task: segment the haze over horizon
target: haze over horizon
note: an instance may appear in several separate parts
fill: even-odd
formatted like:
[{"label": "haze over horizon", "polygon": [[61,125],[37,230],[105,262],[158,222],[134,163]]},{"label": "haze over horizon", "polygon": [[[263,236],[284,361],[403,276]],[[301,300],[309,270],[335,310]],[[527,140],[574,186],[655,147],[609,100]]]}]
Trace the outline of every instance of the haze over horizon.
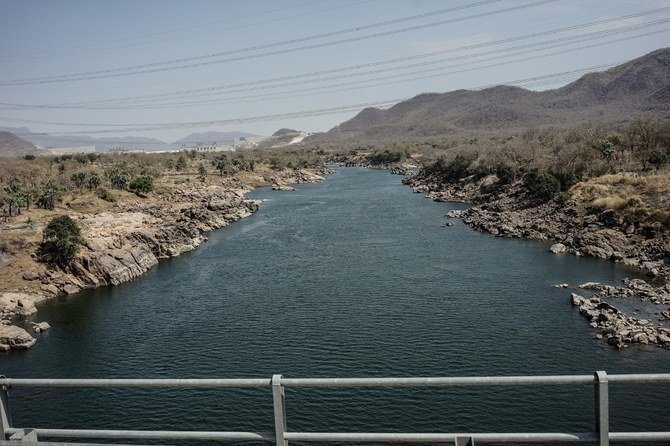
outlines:
[{"label": "haze over horizon", "polygon": [[[281,2],[262,1],[244,2],[160,2],[153,0],[139,3],[127,1],[93,4],[84,1],[0,3],[0,127],[27,127],[36,132],[87,134],[94,136],[146,136],[172,142],[192,132],[235,130],[267,135],[284,126],[309,131],[325,131],[358,113],[366,103],[384,105],[425,92],[442,92],[511,82],[530,89],[557,88],[590,71],[599,71],[669,45],[670,7],[667,1],[496,0],[445,2],[422,0],[384,2],[377,0],[330,2],[322,0]],[[173,123],[158,129],[155,123]]]}]

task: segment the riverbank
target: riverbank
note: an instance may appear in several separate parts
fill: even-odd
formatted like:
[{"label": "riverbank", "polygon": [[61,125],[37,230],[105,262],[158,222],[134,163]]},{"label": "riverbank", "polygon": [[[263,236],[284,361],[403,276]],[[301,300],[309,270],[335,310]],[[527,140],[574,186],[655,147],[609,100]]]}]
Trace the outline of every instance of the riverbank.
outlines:
[{"label": "riverbank", "polygon": [[[599,331],[597,337],[618,348],[625,348],[632,344],[653,344],[670,349],[670,329],[663,327],[670,313],[670,236],[665,218],[667,173],[621,173],[597,177],[574,185],[566,194],[551,200],[540,202],[529,197],[521,181],[505,184],[495,174],[479,178],[471,176],[445,185],[429,175],[420,175],[402,180],[417,193],[425,193],[426,197],[436,201],[473,203],[473,207],[463,210],[452,210],[444,216],[448,219],[458,218],[469,227],[501,237],[537,240],[552,243],[550,250],[557,255],[569,254],[595,257],[639,268],[648,276],[648,283],[640,279],[628,281],[617,287],[596,284],[588,290],[594,291],[590,298],[579,297],[574,303]],[[654,321],[634,318],[601,299],[634,299],[654,305]]]},{"label": "riverbank", "polygon": [[[76,196],[54,211],[32,210],[24,213],[25,222],[10,222],[0,226],[1,239],[21,244],[21,249],[12,255],[4,255],[0,264],[0,350],[32,348],[36,340],[18,321],[37,312],[36,304],[55,297],[74,294],[82,290],[124,283],[140,276],[157,264],[160,259],[174,257],[194,249],[207,240],[206,233],[248,216],[258,210],[259,202],[244,198],[254,187],[267,186],[283,190],[290,184],[311,183],[323,180],[319,173],[330,173],[323,169],[286,169],[277,171],[260,167],[254,172],[246,172],[230,177],[210,176],[204,181],[177,181],[167,178],[155,192],[144,197],[129,193],[119,193],[115,202],[107,202],[91,196]],[[74,262],[66,269],[44,264],[38,261],[37,251],[41,240],[41,233],[49,218],[61,214],[67,214],[78,222],[83,232],[84,242]],[[48,329],[48,325],[34,325],[33,330],[37,332]]]}]

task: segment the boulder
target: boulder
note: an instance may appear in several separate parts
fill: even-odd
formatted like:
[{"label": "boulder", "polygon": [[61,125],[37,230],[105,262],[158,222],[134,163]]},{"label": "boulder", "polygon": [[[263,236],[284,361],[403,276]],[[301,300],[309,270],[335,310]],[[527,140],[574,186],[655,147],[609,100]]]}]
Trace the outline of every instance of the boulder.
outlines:
[{"label": "boulder", "polygon": [[51,328],[50,324],[48,322],[44,321],[43,322],[35,323],[32,324],[35,332],[38,333],[46,331]]},{"label": "boulder", "polygon": [[286,185],[278,184],[276,184],[272,186],[272,190],[279,191],[295,191],[296,189],[290,186]]},{"label": "boulder", "polygon": [[55,285],[51,284],[45,284],[40,287],[42,291],[43,291],[49,294],[56,295],[60,292],[59,291],[57,287]]},{"label": "boulder", "polygon": [[63,287],[63,292],[69,295],[74,294],[80,291],[80,290],[77,286],[70,284],[68,284]]},{"label": "boulder", "polygon": [[36,341],[27,331],[17,326],[11,325],[0,325],[0,344],[8,345],[13,349],[26,349],[32,347]]},{"label": "boulder", "polygon": [[36,280],[40,278],[40,275],[34,271],[24,271],[22,275],[22,278],[29,281]]},{"label": "boulder", "polygon": [[567,252],[567,248],[564,244],[560,243],[555,243],[550,247],[550,251],[555,254],[559,254]]},{"label": "boulder", "polygon": [[24,299],[18,299],[16,309],[17,314],[22,315],[31,315],[37,312],[34,302],[30,299]]}]

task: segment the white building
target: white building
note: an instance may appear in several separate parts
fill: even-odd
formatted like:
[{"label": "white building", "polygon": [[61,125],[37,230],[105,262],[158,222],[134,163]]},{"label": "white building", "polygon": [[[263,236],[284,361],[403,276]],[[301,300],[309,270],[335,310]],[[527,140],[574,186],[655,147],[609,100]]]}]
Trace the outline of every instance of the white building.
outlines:
[{"label": "white building", "polygon": [[213,152],[230,151],[235,151],[235,148],[233,146],[225,145],[221,145],[216,142],[209,143],[198,143],[193,147],[188,146],[184,145],[178,151],[195,151],[201,153]]},{"label": "white building", "polygon": [[49,148],[45,149],[53,155],[66,155],[86,153],[95,153],[96,151],[94,146],[81,146],[77,147],[69,147]]}]

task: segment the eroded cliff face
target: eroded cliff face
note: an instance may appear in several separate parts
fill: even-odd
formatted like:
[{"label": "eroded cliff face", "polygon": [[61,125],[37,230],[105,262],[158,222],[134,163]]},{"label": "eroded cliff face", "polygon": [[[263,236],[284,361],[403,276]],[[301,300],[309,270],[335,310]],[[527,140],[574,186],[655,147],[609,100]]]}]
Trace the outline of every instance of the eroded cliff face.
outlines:
[{"label": "eroded cliff face", "polygon": [[[117,285],[137,278],[157,264],[160,259],[174,257],[194,249],[206,241],[206,232],[221,228],[250,215],[258,210],[260,201],[246,199],[244,195],[252,189],[241,183],[223,186],[207,185],[170,190],[147,201],[139,198],[120,203],[111,211],[92,214],[70,213],[71,217],[77,220],[82,229],[85,241],[73,263],[65,270],[33,261],[28,263],[29,267],[23,268],[22,277],[30,292],[7,292],[0,294],[0,350],[28,348],[35,343],[35,339],[24,329],[12,324],[11,320],[19,316],[31,315],[37,311],[34,304],[46,299],[65,294],[73,294],[85,289]],[[292,170],[273,174],[263,181],[272,184],[309,183],[321,181],[323,177],[305,170]],[[34,331],[41,330],[35,324]]]}]

